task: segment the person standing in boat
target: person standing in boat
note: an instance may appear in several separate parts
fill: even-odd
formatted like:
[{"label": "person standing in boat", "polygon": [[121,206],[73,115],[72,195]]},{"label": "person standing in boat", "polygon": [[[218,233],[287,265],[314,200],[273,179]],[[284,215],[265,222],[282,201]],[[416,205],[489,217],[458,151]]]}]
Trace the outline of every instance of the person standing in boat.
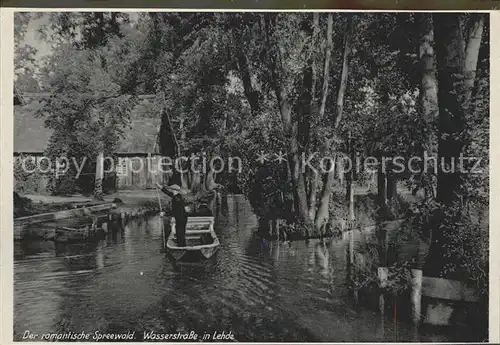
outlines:
[{"label": "person standing in boat", "polygon": [[188,207],[187,205],[191,198],[188,196],[188,191],[175,184],[164,187],[159,183],[157,181],[156,185],[162,192],[166,194],[172,198],[172,215],[175,219],[176,231],[177,242],[180,247],[186,246],[185,237],[186,227],[188,216]]}]

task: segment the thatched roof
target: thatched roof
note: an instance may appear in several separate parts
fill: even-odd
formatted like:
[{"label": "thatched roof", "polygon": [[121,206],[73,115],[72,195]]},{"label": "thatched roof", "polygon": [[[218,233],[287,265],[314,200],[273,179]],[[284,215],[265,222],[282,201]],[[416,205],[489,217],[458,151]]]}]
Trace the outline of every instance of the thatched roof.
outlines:
[{"label": "thatched roof", "polygon": [[[39,100],[49,94],[42,93],[30,94],[26,93],[21,95],[16,90],[14,96],[23,101],[14,107],[14,153],[43,153],[47,147],[53,131],[45,127],[44,119],[34,116],[34,109],[39,106]],[[131,122],[129,126],[124,129],[124,137],[117,146],[116,153],[124,153],[131,154],[136,153],[141,154],[158,152],[157,141],[157,137],[160,121],[159,117],[155,117],[155,110],[150,96],[141,96],[139,104],[134,109],[131,113]]]}]

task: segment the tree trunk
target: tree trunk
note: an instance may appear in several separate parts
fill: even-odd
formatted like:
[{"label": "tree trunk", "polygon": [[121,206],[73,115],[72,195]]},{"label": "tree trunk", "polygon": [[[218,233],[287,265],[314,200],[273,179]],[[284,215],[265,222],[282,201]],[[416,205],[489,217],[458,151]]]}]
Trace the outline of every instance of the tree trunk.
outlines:
[{"label": "tree trunk", "polygon": [[[272,31],[275,18],[270,15],[264,15],[265,20],[266,38],[267,47],[270,54],[270,62],[271,74],[274,86],[274,90],[277,98],[282,121],[285,133],[289,140],[289,145],[290,149],[289,160],[291,171],[292,182],[294,190],[294,197],[299,219],[307,226],[309,222],[308,216],[307,197],[303,175],[301,172],[300,155],[300,151],[298,137],[298,124],[297,119],[292,118],[292,112],[283,83],[281,66],[277,62],[282,60],[278,56],[279,50],[271,44]],[[306,76],[304,76],[304,83],[310,83]]]},{"label": "tree trunk", "polygon": [[[465,54],[464,71],[464,102],[463,106],[465,115],[465,122],[469,122],[475,115],[475,103],[472,99],[472,96],[475,90],[477,66],[480,54],[480,50],[484,27],[484,23],[485,19],[484,14],[478,13],[472,13],[471,15],[467,42]],[[468,207],[468,193],[462,193],[463,206]],[[470,141],[465,140],[465,145]],[[463,151],[468,150],[465,146]],[[466,166],[467,170],[471,166]]]},{"label": "tree trunk", "polygon": [[[419,25],[420,37],[419,53],[421,73],[420,96],[420,104],[421,112],[425,122],[425,126],[423,136],[424,138],[422,148],[423,152],[427,151],[429,156],[433,155],[437,150],[437,138],[435,129],[438,116],[437,81],[436,76],[434,51],[433,47],[434,43],[434,37],[431,14],[422,14],[417,17]],[[435,187],[435,177],[431,169],[430,171],[422,171],[420,178],[421,184],[424,189],[425,195],[431,197],[432,191]]]},{"label": "tree trunk", "polygon": [[[348,203],[349,216],[349,220],[351,223],[355,220],[354,205],[354,191],[353,187],[354,177],[354,169],[351,165],[350,170],[347,174],[346,185],[346,199]],[[350,155],[351,162],[354,162],[354,153],[352,141],[351,132],[349,132],[348,151]]]},{"label": "tree trunk", "polygon": [[464,75],[465,79],[464,81],[465,103],[464,108],[469,111],[476,77],[476,72],[479,54],[484,28],[484,14],[478,13],[472,13],[470,20],[470,29],[468,34],[468,38],[465,55]]},{"label": "tree trunk", "polygon": [[244,91],[246,97],[250,105],[250,108],[253,115],[257,114],[259,110],[259,101],[258,92],[254,90],[251,80],[250,70],[247,58],[245,54],[244,49],[242,46],[243,43],[241,39],[241,35],[238,33],[236,36],[237,63],[241,78],[243,83]]},{"label": "tree trunk", "polygon": [[328,173],[324,175],[325,180],[323,186],[319,208],[317,212],[315,224],[316,231],[321,234],[323,234],[329,219],[329,208],[330,200],[335,173],[336,162],[335,161],[336,157],[334,157],[334,161],[331,164],[330,169]]},{"label": "tree trunk", "polygon": [[352,223],[355,221],[356,217],[355,213],[354,196],[354,189],[352,185],[352,174],[351,172],[350,181],[350,186],[348,190],[348,196],[349,214],[349,218],[350,226],[352,226]]},{"label": "tree trunk", "polygon": [[[320,100],[321,101],[318,116],[320,121],[323,119],[325,110],[327,97],[328,93],[331,53],[333,45],[332,35],[333,31],[333,18],[330,12],[327,20],[328,22],[326,34],[327,40],[326,38],[325,57],[323,71],[323,84],[322,84]],[[317,189],[319,182],[319,174],[311,169],[310,176],[309,205],[309,218],[313,223],[316,219],[317,207]],[[316,138],[314,138],[315,141],[313,145],[314,149],[316,148]],[[315,18],[315,27],[318,24]]]},{"label": "tree trunk", "polygon": [[[343,102],[345,93],[347,86],[347,81],[349,69],[349,54],[352,37],[352,28],[353,24],[352,20],[352,16],[349,16],[347,25],[347,29],[344,42],[344,46],[342,74],[337,96],[337,104],[335,120],[335,129],[338,129],[343,113]],[[319,208],[316,220],[316,229],[322,229],[328,223],[329,213],[329,206],[330,198],[333,186],[333,182],[335,174],[335,168],[331,168],[328,173],[323,176],[324,184]]]},{"label": "tree trunk", "polygon": [[319,175],[318,173],[311,170],[310,175],[310,179],[309,200],[308,207],[309,213],[308,213],[311,224],[314,223],[316,217],[317,207],[317,191],[319,179]]},{"label": "tree trunk", "polygon": [[[440,166],[438,172],[437,200],[443,204],[445,211],[454,211],[453,214],[458,215],[460,211],[454,207],[462,205],[463,187],[462,174],[459,170],[458,161],[466,142],[470,141],[469,135],[465,125],[469,114],[468,110],[474,82],[470,77],[475,75],[482,29],[480,17],[473,17],[469,39],[467,46],[461,29],[464,15],[460,14],[433,14],[434,30],[436,42],[436,54],[438,74],[439,130],[439,158],[445,162],[445,166]],[[440,226],[448,220],[455,221],[454,219],[448,219],[447,213],[442,212],[433,215],[431,220],[432,240],[424,269],[425,275],[434,276],[441,276],[442,270],[446,264],[446,252],[447,240],[445,234],[450,231],[448,228]]]},{"label": "tree trunk", "polygon": [[299,219],[307,228],[309,225],[308,209],[307,194],[305,186],[304,174],[301,173],[300,168],[301,170],[300,158],[298,154],[295,149],[292,149],[293,154],[289,158],[292,163],[292,185],[294,189],[294,196],[296,209],[295,209],[298,214]]},{"label": "tree trunk", "polygon": [[205,186],[206,190],[213,190],[215,186],[215,173],[214,171],[210,169],[207,173],[205,179]]},{"label": "tree trunk", "polygon": [[384,208],[387,204],[387,179],[386,175],[382,170],[381,165],[377,173],[377,192],[379,200],[379,204]]},{"label": "tree trunk", "polygon": [[420,34],[420,38],[419,55],[422,74],[420,89],[420,99],[422,110],[422,115],[427,123],[431,125],[436,121],[438,113],[437,102],[437,84],[435,67],[434,48],[433,50],[434,41],[434,37],[431,14],[418,14]]},{"label": "tree trunk", "polygon": [[337,96],[337,108],[335,120],[335,128],[338,128],[340,123],[342,119],[343,113],[344,97],[347,86],[347,81],[349,69],[349,58],[350,48],[352,36],[352,25],[353,27],[352,14],[348,18],[347,28],[344,43],[343,63],[342,68],[341,78]]},{"label": "tree trunk", "polygon": [[[316,75],[315,52],[319,27],[319,13],[313,13],[313,23],[311,24],[306,16],[304,20],[303,25],[307,33],[311,35],[311,42],[309,48],[309,57],[303,73],[303,83],[299,106],[299,114],[298,121],[300,125],[298,133],[299,148],[300,152],[308,153],[311,145],[311,132],[312,116],[314,112],[315,103],[316,83],[317,76]],[[299,178],[303,180],[306,193],[306,205],[308,221],[307,224],[313,224],[316,211],[316,177],[317,173],[312,169],[303,169],[306,167],[301,167],[303,171],[299,174]],[[313,146],[315,146],[314,138],[313,140]]]},{"label": "tree trunk", "polygon": [[[464,141],[465,117],[464,106],[466,101],[464,83],[465,44],[461,30],[462,14],[443,13],[433,15],[436,44],[436,52],[438,71],[439,126],[439,158],[444,159],[445,167],[441,166],[438,171],[438,188],[437,197],[440,202],[450,205],[458,199],[461,187],[461,175],[457,168],[458,160]],[[451,163],[455,163],[455,171],[447,172],[454,167]]]},{"label": "tree trunk", "polygon": [[320,121],[324,116],[328,91],[329,80],[329,76],[331,53],[333,45],[332,35],[333,29],[333,18],[331,13],[328,14],[327,39],[325,53],[325,59],[323,73],[323,82],[321,99],[321,103],[319,113]]},{"label": "tree trunk", "polygon": [[202,190],[202,177],[200,172],[193,172],[192,175],[190,187],[190,190],[195,193],[196,193]]},{"label": "tree trunk", "polygon": [[391,201],[395,199],[397,195],[397,183],[398,181],[395,175],[391,173],[387,173],[389,174],[386,174],[387,183],[386,188],[386,196],[388,201]]},{"label": "tree trunk", "polygon": [[[294,123],[298,123],[297,132],[297,140],[299,146],[297,150],[298,153],[307,152],[310,139],[310,132],[312,116],[312,110],[314,97],[316,77],[314,59],[314,44],[315,39],[314,30],[311,26],[311,23],[305,17],[302,27],[307,28],[308,29],[304,29],[311,37],[311,44],[309,48],[309,55],[303,73],[302,87],[299,99],[297,119],[293,119]],[[317,13],[313,16],[316,17]]]}]

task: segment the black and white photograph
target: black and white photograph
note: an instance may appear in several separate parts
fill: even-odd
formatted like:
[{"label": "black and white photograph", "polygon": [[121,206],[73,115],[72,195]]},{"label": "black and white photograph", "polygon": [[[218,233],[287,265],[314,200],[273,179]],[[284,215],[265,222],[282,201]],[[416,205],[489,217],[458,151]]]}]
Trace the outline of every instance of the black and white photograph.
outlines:
[{"label": "black and white photograph", "polygon": [[13,149],[13,199],[13,317],[11,333],[15,342],[450,342],[489,342],[490,334],[490,298],[490,274],[490,12],[248,11],[96,11],[14,12]]}]

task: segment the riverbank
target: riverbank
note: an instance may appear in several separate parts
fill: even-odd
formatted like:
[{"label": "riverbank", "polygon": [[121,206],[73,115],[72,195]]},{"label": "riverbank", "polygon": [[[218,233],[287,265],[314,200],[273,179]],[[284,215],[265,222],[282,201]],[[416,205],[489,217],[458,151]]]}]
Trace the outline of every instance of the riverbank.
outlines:
[{"label": "riverbank", "polygon": [[[22,217],[14,217],[14,240],[30,239],[55,239],[56,228],[65,228],[77,230],[107,230],[111,222],[121,222],[134,218],[157,213],[161,211],[168,213],[170,209],[170,202],[169,198],[156,192],[156,190],[131,190],[105,195],[103,200],[97,201],[91,198],[81,195],[64,196],[28,195],[22,196],[14,195],[15,208]],[[23,208],[22,212],[18,209]]]},{"label": "riverbank", "polygon": [[[141,206],[156,207],[159,211],[158,195],[155,190],[131,190],[129,191],[121,191],[104,196],[103,200],[99,201],[89,197],[79,194],[68,196],[58,196],[36,195],[31,194],[21,195],[14,193],[14,218],[23,217],[83,207],[88,207],[101,204],[112,203],[118,204],[121,207],[137,207]],[[169,199],[160,194],[161,203],[165,207],[169,205]]]},{"label": "riverbank", "polygon": [[[122,200],[124,204],[139,205],[149,202],[154,202],[158,203],[158,192],[153,189],[148,190],[124,190],[105,195],[102,202],[113,202],[114,199],[118,199]],[[22,197],[28,198],[35,203],[48,204],[63,204],[82,203],[96,201],[93,198],[79,194],[68,196],[52,196],[42,195],[26,194]],[[168,198],[160,193],[161,201],[167,203],[169,198]]]}]

